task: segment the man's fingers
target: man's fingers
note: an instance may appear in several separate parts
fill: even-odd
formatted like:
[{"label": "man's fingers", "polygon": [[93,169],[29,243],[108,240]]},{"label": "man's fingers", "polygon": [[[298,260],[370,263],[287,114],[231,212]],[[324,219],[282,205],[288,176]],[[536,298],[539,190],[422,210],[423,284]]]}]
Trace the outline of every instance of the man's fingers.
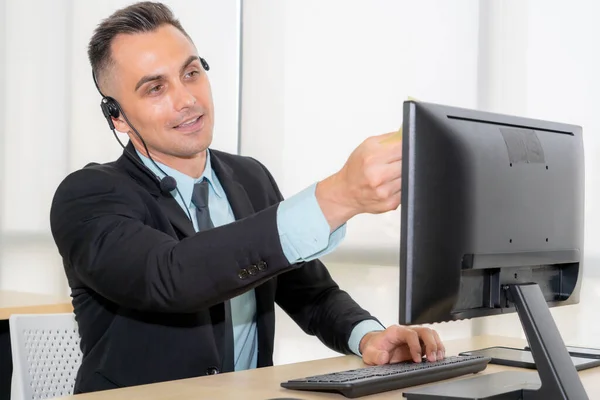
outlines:
[{"label": "man's fingers", "polygon": [[402,186],[402,178],[400,177],[391,182],[390,183],[390,192],[394,195],[395,195],[401,192]]},{"label": "man's fingers", "polygon": [[399,160],[386,165],[382,171],[382,175],[384,182],[388,182],[402,177],[402,162],[403,161]]},{"label": "man's fingers", "polygon": [[401,192],[402,186],[402,178],[395,178],[394,180],[388,181],[379,187],[377,193],[382,199],[386,199],[391,197]]},{"label": "man's fingers", "polygon": [[414,329],[418,334],[425,347],[426,355],[428,360],[432,362],[437,361],[438,357],[438,347],[436,338],[432,330],[424,327],[414,328]]},{"label": "man's fingers", "polygon": [[445,348],[437,331],[433,330],[432,330],[432,332],[436,341],[438,352],[438,360],[441,359],[445,358]]},{"label": "man's fingers", "polygon": [[366,364],[373,365],[382,365],[386,364],[390,362],[390,356],[389,352],[380,350],[373,350],[369,351],[367,355],[363,355],[363,360]]},{"label": "man's fingers", "polygon": [[390,362],[390,356],[389,352],[385,351],[379,351],[377,355],[376,363],[379,365],[381,365],[386,364]]},{"label": "man's fingers", "polygon": [[362,355],[363,361],[368,365],[380,365],[387,364],[390,360],[390,355],[387,351],[383,350],[379,350],[374,348],[367,348]]},{"label": "man's fingers", "polygon": [[402,136],[397,132],[392,132],[368,138],[369,144],[378,155],[377,159],[384,163],[391,163],[402,159]]},{"label": "man's fingers", "polygon": [[390,329],[387,333],[387,340],[392,344],[398,346],[404,344],[408,345],[413,361],[420,362],[422,357],[420,341],[419,340],[419,336],[416,331],[408,328],[399,326],[395,326],[394,329]]},{"label": "man's fingers", "polygon": [[445,348],[437,332],[429,328],[423,327],[409,327],[397,325],[389,326],[385,331],[380,332],[369,341],[369,345],[365,348],[362,354],[363,361],[369,365],[376,365],[391,364],[411,360],[417,363],[422,362],[422,355],[425,355],[428,361],[433,362],[445,359]]},{"label": "man's fingers", "polygon": [[390,362],[391,364],[405,361],[413,359],[412,358],[412,354],[411,356],[410,351],[407,346],[402,346],[394,349]]},{"label": "man's fingers", "polygon": [[382,156],[382,161],[388,163],[393,163],[402,160],[402,141],[398,140],[388,144],[386,146]]}]

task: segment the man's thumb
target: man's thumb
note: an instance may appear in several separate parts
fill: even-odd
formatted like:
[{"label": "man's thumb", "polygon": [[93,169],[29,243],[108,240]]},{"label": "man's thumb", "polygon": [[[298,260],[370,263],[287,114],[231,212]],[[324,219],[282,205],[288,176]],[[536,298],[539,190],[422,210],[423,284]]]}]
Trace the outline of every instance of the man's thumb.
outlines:
[{"label": "man's thumb", "polygon": [[384,351],[379,351],[376,357],[376,363],[379,365],[381,365],[389,363],[390,358],[390,354],[388,352]]}]

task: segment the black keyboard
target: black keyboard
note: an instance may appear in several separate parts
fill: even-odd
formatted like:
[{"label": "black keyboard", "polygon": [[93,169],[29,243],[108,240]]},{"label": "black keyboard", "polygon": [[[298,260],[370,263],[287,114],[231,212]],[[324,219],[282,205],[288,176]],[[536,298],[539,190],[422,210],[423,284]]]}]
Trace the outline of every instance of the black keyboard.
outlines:
[{"label": "black keyboard", "polygon": [[482,371],[492,359],[490,357],[476,356],[451,356],[439,361],[431,362],[425,360],[420,363],[416,363],[412,361],[391,364],[372,366],[291,380],[281,383],[281,386],[288,389],[339,393],[349,398],[354,398],[443,380]]}]

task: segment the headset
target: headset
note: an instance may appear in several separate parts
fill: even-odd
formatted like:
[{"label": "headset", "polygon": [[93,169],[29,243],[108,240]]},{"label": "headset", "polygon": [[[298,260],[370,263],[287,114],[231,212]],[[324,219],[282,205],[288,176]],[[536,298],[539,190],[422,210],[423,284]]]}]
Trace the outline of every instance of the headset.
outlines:
[{"label": "headset", "polygon": [[[94,72],[92,71],[93,80],[96,87],[102,98],[100,105],[102,112],[108,123],[109,127],[112,131],[114,136],[125,152],[129,155],[132,160],[157,179],[160,189],[163,194],[168,194],[175,189],[185,206],[185,201],[179,190],[175,179],[164,172],[156,163],[152,158],[144,140],[138,131],[131,123],[117,100],[109,96],[105,96],[100,89]],[[155,167],[165,175],[162,179],[156,175],[133,154],[125,147],[118,137],[116,133],[112,118],[118,119],[121,114],[143,145],[148,157]],[[201,64],[205,71],[209,71],[210,67],[204,58],[199,57]],[[191,222],[192,217],[187,206],[185,208]]]}]

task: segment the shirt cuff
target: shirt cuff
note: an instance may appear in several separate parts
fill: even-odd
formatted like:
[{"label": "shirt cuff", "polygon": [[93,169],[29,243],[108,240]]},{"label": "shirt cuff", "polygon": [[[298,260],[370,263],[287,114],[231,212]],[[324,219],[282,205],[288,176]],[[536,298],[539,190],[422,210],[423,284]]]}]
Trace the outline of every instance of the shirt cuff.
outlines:
[{"label": "shirt cuff", "polygon": [[345,237],[346,229],[345,223],[330,234],[330,227],[318,203],[315,193],[316,187],[315,183],[297,194],[281,202],[277,211],[277,226],[283,251],[286,257],[291,264],[303,261],[310,261],[334,250]]},{"label": "shirt cuff", "polygon": [[382,331],[386,329],[378,322],[374,320],[364,320],[355,326],[351,333],[348,344],[351,351],[358,356],[362,357],[359,348],[360,342],[364,336],[368,333],[375,331]]}]

